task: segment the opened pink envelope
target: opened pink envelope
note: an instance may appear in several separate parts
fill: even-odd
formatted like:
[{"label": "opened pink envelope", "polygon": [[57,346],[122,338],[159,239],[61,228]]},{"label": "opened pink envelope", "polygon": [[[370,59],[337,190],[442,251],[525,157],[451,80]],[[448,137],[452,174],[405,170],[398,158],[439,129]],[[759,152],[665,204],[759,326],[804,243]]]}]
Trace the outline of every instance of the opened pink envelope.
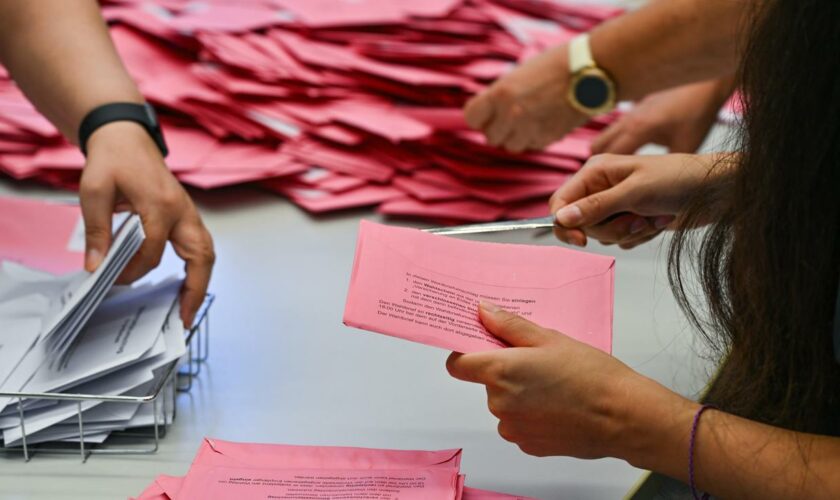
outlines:
[{"label": "opened pink envelope", "polygon": [[489,301],[545,327],[557,330],[607,352],[611,351],[612,337],[614,258],[553,246],[536,246],[477,242],[430,234],[414,229],[393,227],[361,221],[354,264],[344,314],[344,324],[358,328],[464,353],[503,348],[505,344],[485,330],[478,317],[479,300]]}]

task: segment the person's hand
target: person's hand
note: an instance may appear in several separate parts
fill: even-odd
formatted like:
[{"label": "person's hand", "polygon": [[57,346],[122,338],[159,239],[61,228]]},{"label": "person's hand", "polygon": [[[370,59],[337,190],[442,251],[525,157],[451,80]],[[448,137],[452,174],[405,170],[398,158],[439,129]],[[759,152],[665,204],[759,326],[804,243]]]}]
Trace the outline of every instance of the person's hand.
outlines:
[{"label": "person's hand", "polygon": [[647,156],[607,155],[595,155],[570,179],[552,195],[549,205],[556,218],[555,234],[561,241],[579,246],[585,246],[588,238],[594,238],[604,244],[618,244],[621,248],[628,249],[653,239],[673,222],[696,192],[712,180],[709,174],[718,161],[724,161],[720,155],[698,155],[678,154]]},{"label": "person's hand", "polygon": [[489,144],[503,147],[509,151],[518,153],[528,149],[542,149],[587,120],[586,116],[572,108],[568,103],[566,97],[569,76],[568,47],[563,45],[548,50],[526,61],[520,66],[496,81],[490,87],[467,103],[464,110],[465,118],[470,126],[483,132]]},{"label": "person's hand", "polygon": [[538,456],[562,455],[583,458],[617,457],[628,459],[635,448],[640,423],[668,425],[656,418],[664,414],[673,415],[676,408],[681,415],[687,413],[690,419],[692,404],[653,381],[642,376],[609,355],[558,332],[543,328],[525,319],[487,303],[482,303],[479,310],[482,323],[492,333],[513,347],[474,354],[453,353],[447,361],[447,369],[454,378],[486,385],[489,410],[499,419],[498,430],[501,437],[516,444],[526,453]]},{"label": "person's hand", "polygon": [[86,247],[85,268],[91,272],[100,265],[110,246],[112,235],[112,215],[117,208],[136,212],[142,219],[146,239],[119,279],[119,283],[129,283],[141,277],[159,264],[167,240],[171,241],[175,252],[185,261],[186,277],[181,294],[181,317],[185,327],[190,327],[197,311],[204,299],[215,258],[212,239],[190,197],[166,167],[154,142],[140,125],[130,122],[113,122],[98,129],[87,142],[88,155],[80,186],[80,200],[86,231]]},{"label": "person's hand", "polygon": [[728,81],[715,80],[681,86],[649,95],[640,101],[628,112],[622,115],[596,138],[591,147],[593,154],[607,153],[622,154],[632,154],[645,145],[651,143],[667,147],[671,153],[693,153],[700,147],[717,118],[718,112],[732,90]]}]

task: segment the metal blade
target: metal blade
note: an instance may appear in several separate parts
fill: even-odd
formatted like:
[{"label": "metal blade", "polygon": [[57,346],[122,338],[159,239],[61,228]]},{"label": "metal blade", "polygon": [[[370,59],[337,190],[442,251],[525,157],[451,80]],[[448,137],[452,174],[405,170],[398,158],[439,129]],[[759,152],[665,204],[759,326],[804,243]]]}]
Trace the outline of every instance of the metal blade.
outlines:
[{"label": "metal blade", "polygon": [[554,216],[548,216],[538,218],[475,224],[448,227],[444,227],[424,229],[423,231],[433,234],[444,235],[473,234],[519,230],[529,230],[554,227],[555,221]]}]

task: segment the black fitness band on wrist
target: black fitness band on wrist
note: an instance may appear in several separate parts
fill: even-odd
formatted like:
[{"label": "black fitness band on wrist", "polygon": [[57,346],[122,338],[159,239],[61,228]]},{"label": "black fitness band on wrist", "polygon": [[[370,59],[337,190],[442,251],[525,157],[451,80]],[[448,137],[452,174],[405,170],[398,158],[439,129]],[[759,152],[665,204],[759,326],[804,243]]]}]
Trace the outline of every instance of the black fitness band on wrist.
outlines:
[{"label": "black fitness band on wrist", "polygon": [[835,299],[835,306],[833,324],[833,346],[835,361],[840,364],[840,281],[838,285],[837,295]]},{"label": "black fitness band on wrist", "polygon": [[107,104],[97,107],[86,115],[79,126],[79,145],[83,154],[87,155],[87,141],[96,130],[102,126],[115,121],[132,121],[141,125],[150,135],[159,149],[163,157],[167,156],[168,150],[156,115],[152,106],[147,103],[142,104],[125,102]]}]

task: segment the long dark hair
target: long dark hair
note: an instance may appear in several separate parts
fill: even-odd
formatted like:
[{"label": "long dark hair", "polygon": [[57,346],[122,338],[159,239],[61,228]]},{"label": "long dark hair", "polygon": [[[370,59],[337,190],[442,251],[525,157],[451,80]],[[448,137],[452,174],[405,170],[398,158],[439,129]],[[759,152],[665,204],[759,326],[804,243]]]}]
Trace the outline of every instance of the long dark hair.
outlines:
[{"label": "long dark hair", "polygon": [[[740,78],[745,110],[738,156],[729,159],[738,163],[732,176],[725,176],[695,201],[682,220],[684,229],[708,217],[709,207],[717,207],[719,218],[699,239],[690,228],[676,231],[669,250],[669,277],[679,303],[724,363],[704,398],[731,413],[797,431],[840,435],[840,368],[833,356],[832,327],[840,266],[840,2],[833,0],[774,0],[758,3],[751,35],[744,48]],[[707,302],[702,310],[693,305],[689,271],[696,271]]]}]

